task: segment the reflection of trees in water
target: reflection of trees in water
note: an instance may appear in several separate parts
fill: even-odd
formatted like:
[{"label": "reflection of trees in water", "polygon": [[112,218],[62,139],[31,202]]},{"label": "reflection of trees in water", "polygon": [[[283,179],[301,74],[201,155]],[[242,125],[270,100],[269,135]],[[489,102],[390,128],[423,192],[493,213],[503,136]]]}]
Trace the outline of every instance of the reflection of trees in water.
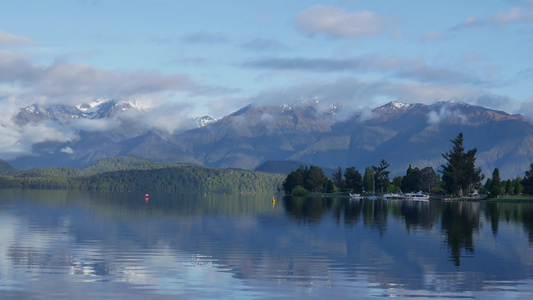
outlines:
[{"label": "reflection of trees in water", "polygon": [[328,213],[330,212],[339,225],[343,221],[345,225],[354,226],[361,218],[365,227],[377,230],[381,236],[386,233],[388,225],[388,214],[391,213],[405,221],[406,228],[409,232],[413,228],[420,228],[425,230],[429,230],[433,228],[439,216],[439,209],[427,203],[403,201],[390,202],[381,199],[375,200],[364,199],[358,200],[342,198],[332,198],[292,197],[288,196],[283,199],[283,206],[290,216],[300,221],[311,222],[318,222]]},{"label": "reflection of trees in water", "polygon": [[324,214],[331,208],[331,199],[326,199],[309,197],[297,197],[285,196],[283,199],[283,205],[285,209],[289,214],[292,217],[299,221],[310,222],[319,222]]},{"label": "reflection of trees in water", "polygon": [[[339,225],[343,220],[345,225],[354,226],[361,218],[364,226],[376,230],[382,236],[386,233],[388,226],[388,213],[403,220],[407,231],[418,229],[429,231],[435,228],[437,220],[441,219],[441,231],[444,235],[445,243],[450,252],[451,259],[456,266],[460,266],[461,256],[474,254],[474,233],[478,231],[480,226],[480,213],[481,207],[479,202],[457,202],[453,203],[396,201],[372,200],[365,199],[361,200],[352,200],[344,198],[297,198],[285,197],[284,202],[284,207],[290,216],[300,221],[317,223],[330,212]],[[500,211],[499,207],[487,206],[485,213],[494,217],[493,230],[497,230],[497,222]],[[522,218],[523,225],[530,224],[528,228],[533,228],[533,210],[531,210],[531,218]]]},{"label": "reflection of trees in water", "polygon": [[498,230],[500,217],[500,210],[499,203],[497,202],[488,202],[485,207],[485,216],[490,223],[491,223],[491,227],[493,235],[496,235]]},{"label": "reflection of trees in water", "polygon": [[387,230],[387,226],[388,206],[388,202],[381,200],[371,200],[363,199],[363,221],[366,226],[375,229],[379,232],[380,236],[383,236]]},{"label": "reflection of trees in water", "polygon": [[479,212],[479,202],[457,202],[455,203],[449,203],[443,206],[441,217],[441,229],[445,236],[446,241],[445,241],[451,252],[451,259],[457,267],[460,266],[460,260],[463,247],[467,253],[473,255],[474,253],[473,233],[478,230],[480,225]]},{"label": "reflection of trees in water", "polygon": [[388,211],[387,202],[382,200],[373,201],[368,199],[358,200],[343,198],[324,198],[302,197],[293,197],[287,196],[282,199],[284,207],[291,217],[299,221],[310,222],[319,222],[327,213],[331,213],[333,217],[339,225],[343,221],[345,225],[353,226],[362,218],[365,227],[369,227],[378,230],[381,236],[385,233],[387,228],[387,221]]},{"label": "reflection of trees in water", "polygon": [[523,226],[525,230],[528,234],[530,243],[533,243],[533,206],[529,205],[527,207],[523,207],[522,214],[522,218]]},{"label": "reflection of trees in water", "polygon": [[420,229],[428,231],[434,228],[435,224],[439,217],[440,213],[440,209],[436,205],[432,205],[428,202],[410,201],[397,201],[390,204],[392,212],[395,216],[403,219],[407,230],[409,232],[413,229]]},{"label": "reflection of trees in water", "polygon": [[522,225],[529,237],[529,241],[533,243],[533,203],[511,203],[491,202],[487,202],[485,208],[485,216],[491,223],[493,234],[496,235],[497,233],[500,221],[504,221],[508,223],[513,222]]},{"label": "reflection of trees in water", "polygon": [[359,221],[361,214],[363,208],[362,201],[358,200],[354,201],[349,201],[344,207],[344,221],[346,225],[350,225],[351,226],[355,225]]}]

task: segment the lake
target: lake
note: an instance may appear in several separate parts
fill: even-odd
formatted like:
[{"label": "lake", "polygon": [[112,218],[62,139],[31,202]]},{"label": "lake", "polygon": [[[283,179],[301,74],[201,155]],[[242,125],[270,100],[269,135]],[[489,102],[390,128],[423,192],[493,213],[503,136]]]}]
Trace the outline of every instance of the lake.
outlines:
[{"label": "lake", "polygon": [[533,203],[452,202],[418,202],[371,200],[351,200],[347,198],[277,198],[274,204],[271,196],[188,195],[151,194],[148,200],[138,193],[87,193],[67,191],[38,191],[0,190],[0,298],[5,299],[204,299],[307,299],[311,298],[346,299],[406,298],[431,299],[467,298],[488,299],[533,299]]}]

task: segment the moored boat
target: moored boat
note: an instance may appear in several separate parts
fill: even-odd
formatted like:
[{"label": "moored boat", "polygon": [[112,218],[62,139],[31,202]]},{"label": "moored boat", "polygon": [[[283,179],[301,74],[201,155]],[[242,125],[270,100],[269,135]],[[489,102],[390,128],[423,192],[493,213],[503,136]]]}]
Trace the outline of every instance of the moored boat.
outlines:
[{"label": "moored boat", "polygon": [[388,193],[390,194],[384,194],[383,197],[385,200],[400,200],[404,199],[403,195],[395,193]]},{"label": "moored boat", "polygon": [[355,193],[349,193],[350,197],[350,199],[362,199],[361,194]]},{"label": "moored boat", "polygon": [[420,191],[421,192],[413,193],[407,193],[405,194],[405,198],[406,200],[421,201],[429,201],[430,196],[426,194],[425,194]]}]

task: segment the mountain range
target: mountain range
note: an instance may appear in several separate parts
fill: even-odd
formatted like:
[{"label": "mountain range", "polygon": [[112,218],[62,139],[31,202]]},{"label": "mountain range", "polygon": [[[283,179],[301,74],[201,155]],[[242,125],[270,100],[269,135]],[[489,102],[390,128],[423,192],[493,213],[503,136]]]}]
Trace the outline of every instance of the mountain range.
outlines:
[{"label": "mountain range", "polygon": [[[115,125],[109,128],[95,131],[76,129],[77,138],[67,142],[46,142],[35,144],[32,150],[34,155],[15,158],[7,161],[11,166],[20,169],[66,166],[81,168],[104,158],[129,155],[166,163],[188,163],[220,168],[265,169],[276,171],[272,166],[311,164],[330,170],[339,167],[355,166],[360,171],[369,166],[376,165],[383,159],[390,163],[391,176],[404,175],[409,165],[420,167],[431,166],[437,170],[445,161],[441,155],[452,148],[451,142],[461,131],[464,135],[465,149],[478,148],[476,165],[482,168],[484,175],[490,176],[494,168],[499,168],[502,179],[523,175],[533,160],[533,126],[520,115],[511,115],[505,112],[456,102],[439,102],[429,105],[392,102],[369,111],[355,111],[339,106],[325,106],[318,102],[265,106],[249,105],[219,120],[208,117],[183,119],[181,130],[170,132],[153,128],[133,118],[121,118],[123,111],[133,111],[141,109],[133,102],[107,100],[73,106],[53,106],[45,107],[33,106],[21,108],[14,121],[21,126],[29,123],[54,122],[66,127],[74,120],[113,120]],[[287,172],[286,168],[280,167],[280,172]]]}]

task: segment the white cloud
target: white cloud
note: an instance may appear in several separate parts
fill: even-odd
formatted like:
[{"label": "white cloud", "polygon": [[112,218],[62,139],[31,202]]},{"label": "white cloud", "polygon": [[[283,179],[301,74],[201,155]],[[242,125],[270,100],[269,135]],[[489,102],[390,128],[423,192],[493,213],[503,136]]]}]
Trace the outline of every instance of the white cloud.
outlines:
[{"label": "white cloud", "polygon": [[489,16],[482,18],[478,18],[474,16],[469,16],[466,20],[459,24],[453,27],[452,30],[471,28],[478,27],[485,25],[501,27],[505,27],[511,24],[528,23],[533,23],[533,12],[527,11],[521,8],[515,7],[505,11],[501,11]]},{"label": "white cloud", "polygon": [[209,114],[218,118],[225,116],[232,113],[241,108],[249,104],[251,99],[242,97],[222,97],[212,101],[208,104]]},{"label": "white cloud", "polygon": [[502,11],[495,14],[490,17],[491,21],[495,22],[501,26],[506,26],[511,23],[520,23],[525,22],[523,23],[533,22],[533,12],[529,12],[525,11],[520,8],[515,7],[510,9],[509,11]]},{"label": "white cloud", "polygon": [[35,44],[36,43],[32,40],[26,37],[13,35],[13,34],[0,30],[0,46],[31,46]]},{"label": "white cloud", "polygon": [[115,118],[111,119],[77,119],[72,121],[70,127],[76,130],[80,130],[92,132],[97,131],[104,131],[115,128],[120,125],[120,121]]},{"label": "white cloud", "polygon": [[2,144],[0,151],[0,157],[3,159],[9,159],[24,155],[28,155],[32,153],[32,146],[37,143],[48,141],[63,142],[68,142],[78,138],[74,130],[70,128],[62,126],[54,122],[50,121],[38,123],[31,123],[21,127],[16,126],[8,120],[3,120],[0,124],[0,144]]},{"label": "white cloud", "polygon": [[432,41],[439,40],[444,38],[444,36],[442,32],[432,31],[430,31],[421,36],[421,40],[424,41]]},{"label": "white cloud", "polygon": [[533,123],[533,96],[532,96],[522,103],[520,110],[519,110],[521,114],[525,116],[525,117],[529,122]]},{"label": "white cloud", "polygon": [[322,79],[308,81],[289,87],[264,91],[249,99],[258,105],[272,105],[291,104],[301,98],[308,99],[318,96],[322,99],[321,103],[325,105],[334,104],[341,104],[347,108],[354,110],[359,110],[365,107],[375,107],[390,101],[397,101],[405,103],[415,103],[432,104],[438,101],[455,101],[478,105],[483,105],[498,109],[508,107],[513,103],[510,99],[500,95],[488,93],[482,89],[469,87],[462,87],[453,85],[417,82],[416,81],[398,82],[383,80],[368,80],[348,76],[337,79],[331,80]]},{"label": "white cloud", "polygon": [[189,126],[189,117],[192,106],[187,104],[179,104],[165,103],[167,104],[162,104],[155,107],[142,113],[142,115],[138,115],[137,120],[148,127],[155,128],[165,131],[171,134],[177,130],[182,129],[185,127]]},{"label": "white cloud", "polygon": [[304,33],[312,35],[321,34],[337,38],[357,38],[363,36],[375,36],[387,32],[392,25],[398,21],[388,19],[369,11],[355,12],[349,12],[342,8],[317,5],[309,8],[299,13],[296,20],[297,28]]},{"label": "white cloud", "polygon": [[463,22],[453,27],[452,30],[458,30],[467,28],[471,28],[481,26],[484,22],[480,20],[474,16],[468,16]]},{"label": "white cloud", "polygon": [[429,124],[436,124],[441,122],[445,120],[454,119],[455,119],[462,123],[466,122],[468,120],[466,116],[465,115],[461,113],[459,109],[454,109],[453,107],[453,103],[449,104],[445,104],[436,111],[430,111],[428,115],[428,119],[427,120]]},{"label": "white cloud", "polygon": [[74,150],[70,147],[64,147],[66,148],[62,148],[60,151],[60,152],[68,154],[73,154],[74,152]]},{"label": "white cloud", "polygon": [[76,104],[96,98],[132,98],[169,93],[180,93],[190,96],[201,96],[217,94],[230,94],[238,90],[221,87],[201,84],[194,81],[190,76],[181,73],[165,74],[161,72],[148,70],[126,71],[116,71],[99,68],[83,63],[72,63],[61,61],[56,61],[49,65],[40,65],[31,62],[30,58],[19,53],[0,50],[0,82],[18,88],[20,92],[18,94],[19,100],[31,103],[48,104],[53,103]]},{"label": "white cloud", "polygon": [[332,72],[346,72],[362,74],[362,73],[379,72],[386,74],[390,74],[398,78],[403,79],[417,80],[423,82],[443,83],[465,85],[477,85],[486,83],[483,77],[484,73],[480,70],[471,70],[466,68],[461,64],[456,64],[464,67],[442,67],[434,66],[427,63],[426,59],[407,59],[395,56],[391,56],[386,58],[381,58],[374,55],[361,55],[361,56],[350,58],[305,58],[301,57],[287,58],[264,58],[245,62],[242,66],[250,68],[256,68],[282,70],[291,70],[321,72],[331,73]]}]

